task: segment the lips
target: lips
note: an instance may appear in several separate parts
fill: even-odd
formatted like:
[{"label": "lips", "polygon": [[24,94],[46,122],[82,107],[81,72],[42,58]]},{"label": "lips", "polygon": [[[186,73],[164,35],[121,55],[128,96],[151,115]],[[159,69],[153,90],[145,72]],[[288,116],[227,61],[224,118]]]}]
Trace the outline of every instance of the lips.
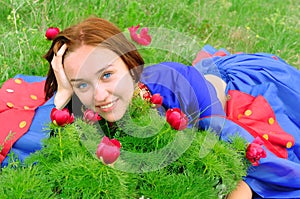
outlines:
[{"label": "lips", "polygon": [[96,107],[100,109],[102,112],[108,112],[112,110],[113,110],[118,100],[117,98],[116,100],[114,100],[109,103],[108,103],[101,105],[97,105]]}]

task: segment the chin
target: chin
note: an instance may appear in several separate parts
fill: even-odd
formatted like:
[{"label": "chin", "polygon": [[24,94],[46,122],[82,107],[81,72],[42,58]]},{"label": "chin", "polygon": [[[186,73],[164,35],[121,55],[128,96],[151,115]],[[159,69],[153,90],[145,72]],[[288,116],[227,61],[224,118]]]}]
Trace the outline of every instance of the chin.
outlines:
[{"label": "chin", "polygon": [[106,121],[114,123],[113,122],[119,121],[118,120],[120,119],[110,118],[104,118]]},{"label": "chin", "polygon": [[[99,113],[103,119],[104,118],[106,121],[111,122],[116,122],[122,119],[126,112],[127,108],[128,107],[115,107],[115,109],[113,111],[104,113],[102,111],[102,114]],[[117,110],[119,111],[116,111]]]},{"label": "chin", "polygon": [[108,116],[103,116],[104,119],[109,122],[116,122],[120,120],[123,116],[123,115],[118,116],[120,115],[106,115]]}]

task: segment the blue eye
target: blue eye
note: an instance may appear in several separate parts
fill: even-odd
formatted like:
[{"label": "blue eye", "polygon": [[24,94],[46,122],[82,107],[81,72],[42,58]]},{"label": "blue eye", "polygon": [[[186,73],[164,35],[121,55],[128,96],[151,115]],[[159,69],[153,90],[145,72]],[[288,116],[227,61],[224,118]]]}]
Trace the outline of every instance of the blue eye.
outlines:
[{"label": "blue eye", "polygon": [[112,74],[108,72],[103,74],[103,78],[106,79],[110,78],[111,75]]},{"label": "blue eye", "polygon": [[87,87],[87,83],[81,83],[77,85],[77,88],[82,89],[86,88]]}]

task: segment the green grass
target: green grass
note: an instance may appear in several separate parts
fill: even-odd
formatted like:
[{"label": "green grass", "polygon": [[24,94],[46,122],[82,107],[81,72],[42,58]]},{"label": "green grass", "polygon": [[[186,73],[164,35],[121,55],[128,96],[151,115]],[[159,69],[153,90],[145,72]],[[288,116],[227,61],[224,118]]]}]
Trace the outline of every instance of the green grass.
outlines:
[{"label": "green grass", "polygon": [[[218,48],[224,47],[231,52],[267,52],[277,54],[293,66],[298,67],[300,62],[299,55],[300,45],[298,41],[300,32],[299,23],[300,15],[299,11],[300,5],[298,0],[267,0],[263,1],[257,0],[212,0],[208,1],[198,0],[168,0],[152,1],[144,0],[136,1],[132,0],[116,1],[92,0],[81,1],[77,0],[67,0],[63,1],[53,0],[0,0],[0,9],[0,85],[7,79],[19,73],[44,76],[49,67],[42,57],[50,46],[51,42],[46,40],[44,36],[46,29],[50,26],[56,26],[62,29],[92,15],[103,17],[113,22],[125,31],[131,26],[139,24],[150,27],[150,33],[165,42],[158,46],[154,46],[150,49],[140,49],[148,64],[164,61],[181,61],[189,65],[200,48],[205,44],[210,44]],[[162,45],[173,44],[170,49]],[[165,30],[159,32],[157,28]]]}]

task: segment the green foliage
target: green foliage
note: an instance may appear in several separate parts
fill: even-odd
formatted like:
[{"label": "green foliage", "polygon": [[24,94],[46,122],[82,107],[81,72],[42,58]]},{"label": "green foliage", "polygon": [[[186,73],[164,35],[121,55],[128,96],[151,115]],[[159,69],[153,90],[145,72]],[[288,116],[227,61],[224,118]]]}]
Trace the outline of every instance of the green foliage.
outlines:
[{"label": "green foliage", "polygon": [[[13,164],[8,167],[3,169],[0,182],[1,186],[0,191],[1,196],[7,196],[7,198],[127,198],[133,195],[127,195],[128,189],[126,184],[129,177],[127,174],[104,165],[90,154],[82,144],[77,129],[80,127],[75,124],[67,126],[63,129],[57,127],[53,130],[61,131],[61,133],[57,133],[56,136],[45,140],[45,144],[44,149],[34,154],[26,160],[26,166]],[[84,124],[81,120],[78,124]]]},{"label": "green foliage", "polygon": [[38,168],[34,166],[30,166],[26,168],[24,168],[19,165],[17,168],[13,168],[9,167],[2,169],[0,183],[1,184],[0,191],[1,198],[5,199],[14,198],[22,198],[26,199],[33,198],[53,198],[53,193],[47,181],[47,176],[42,176]]},{"label": "green foliage", "polygon": [[[234,138],[231,144],[221,141],[211,132],[202,132],[195,129],[186,129],[180,132],[172,129],[150,104],[138,98],[134,98],[128,113],[121,121],[117,123],[116,132],[113,137],[121,142],[121,155],[113,165],[109,166],[103,164],[95,155],[97,147],[105,133],[101,130],[101,126],[88,124],[79,118],[74,123],[63,128],[50,124],[53,136],[45,140],[43,149],[29,156],[23,164],[13,161],[7,167],[2,170],[0,181],[0,194],[8,198],[137,198],[143,196],[151,198],[159,198],[163,197],[174,198],[212,198],[223,197],[235,188],[237,182],[241,180],[245,173],[247,165],[244,161],[245,144],[241,138]],[[138,110],[142,108],[141,112],[134,112]],[[130,113],[138,113],[131,116]]]},{"label": "green foliage", "polygon": [[[169,198],[179,198],[177,199],[193,198],[205,199],[218,198],[219,194],[213,186],[217,182],[204,175],[200,174],[194,175],[197,173],[188,172],[190,173],[170,173],[165,170],[161,170],[156,172],[150,172],[140,176],[139,183],[139,189],[141,193],[140,195],[150,196],[152,198],[160,198],[164,197]],[[159,178],[156,176],[160,176]]]}]

